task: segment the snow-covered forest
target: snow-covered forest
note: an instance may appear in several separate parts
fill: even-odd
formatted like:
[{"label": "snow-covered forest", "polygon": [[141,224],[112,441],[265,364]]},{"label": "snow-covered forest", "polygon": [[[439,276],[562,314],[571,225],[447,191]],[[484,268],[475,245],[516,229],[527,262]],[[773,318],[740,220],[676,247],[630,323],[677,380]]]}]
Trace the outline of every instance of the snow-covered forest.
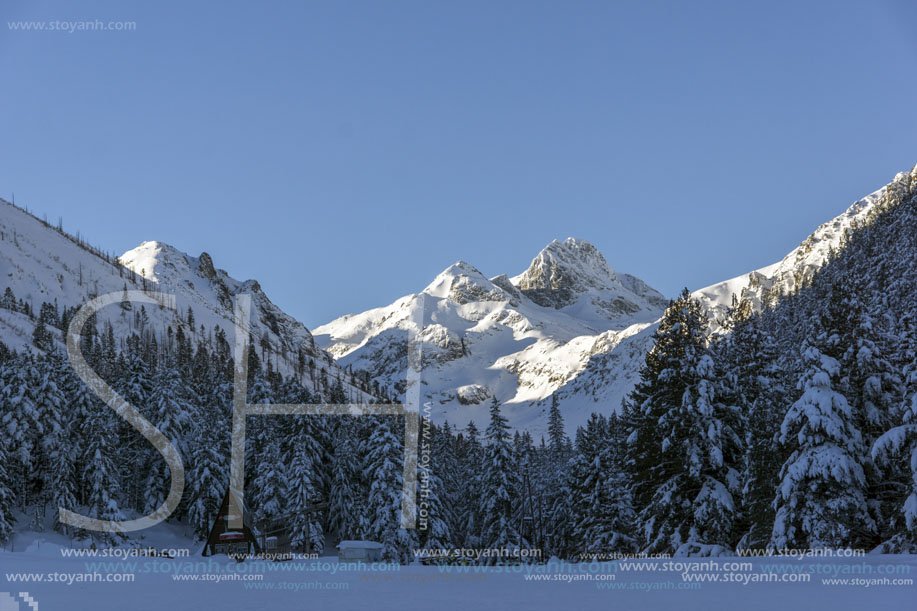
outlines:
[{"label": "snow-covered forest", "polygon": [[[917,234],[917,170],[897,175],[865,220],[854,225],[813,278],[800,278],[792,294],[766,294],[761,308],[736,297],[727,317],[712,325],[708,311],[687,290],[667,306],[635,388],[621,406],[608,405],[569,437],[556,401],[551,409],[548,433],[536,439],[525,430],[512,430],[497,400],[492,398],[488,420],[462,427],[423,422],[421,444],[429,449],[429,466],[421,464],[422,500],[428,517],[420,529],[400,529],[404,425],[397,417],[285,416],[251,419],[246,450],[248,507],[260,519],[290,514],[320,499],[330,504],[320,516],[291,524],[294,540],[320,547],[346,538],[381,541],[387,558],[408,563],[417,548],[539,548],[545,558],[579,559],[594,554],[643,552],[706,555],[745,549],[846,547],[907,553],[917,549]],[[81,384],[52,336],[66,326],[73,310],[45,302],[36,313],[7,287],[0,306],[35,320],[32,351],[0,347],[0,540],[7,541],[16,530],[41,530],[61,506],[111,520],[143,514],[162,503],[171,476],[159,454]],[[131,337],[117,342],[110,324],[88,325],[82,347],[94,369],[172,441],[182,454],[187,472],[186,496],[170,520],[183,523],[199,539],[206,536],[228,485],[233,362],[225,332],[218,326],[198,331],[194,342],[183,332],[158,334],[147,325],[145,308],[123,303],[123,316],[133,318]],[[310,369],[308,390],[299,375],[280,373],[255,348],[249,352],[249,403],[347,403],[340,370]],[[70,531],[53,525],[75,539],[107,539],[117,535]],[[187,328],[196,329],[192,309],[182,313]]]}]

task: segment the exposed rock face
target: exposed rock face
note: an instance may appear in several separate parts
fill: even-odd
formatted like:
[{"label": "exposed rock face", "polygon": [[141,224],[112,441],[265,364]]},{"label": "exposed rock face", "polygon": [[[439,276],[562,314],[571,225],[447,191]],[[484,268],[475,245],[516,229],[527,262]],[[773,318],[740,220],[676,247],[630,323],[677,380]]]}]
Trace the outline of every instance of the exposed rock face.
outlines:
[{"label": "exposed rock face", "polygon": [[216,275],[216,273],[211,256],[207,252],[202,252],[199,257],[199,262],[198,271],[201,276],[208,279],[213,279]]},{"label": "exposed rock face", "polygon": [[526,297],[542,307],[561,309],[589,310],[609,320],[618,320],[630,317],[640,318],[642,312],[659,310],[666,306],[667,301],[662,295],[634,276],[615,272],[600,252],[589,242],[574,238],[568,238],[562,242],[555,239],[533,259],[528,269],[520,275],[509,280]]},{"label": "exposed rock face", "polygon": [[490,394],[486,387],[476,384],[472,384],[459,387],[456,391],[456,399],[463,405],[472,405],[484,403],[490,396]]},{"label": "exposed rock face", "polygon": [[526,272],[509,280],[519,291],[538,305],[560,309],[577,304],[584,296],[588,294],[588,301],[610,319],[637,314],[642,310],[664,308],[667,301],[662,295],[634,276],[615,272],[596,248],[588,242],[574,238],[568,238],[562,242],[555,240],[535,257]]},{"label": "exposed rock face", "polygon": [[590,288],[603,289],[619,283],[615,273],[600,252],[589,242],[568,237],[564,242],[554,241],[538,254],[524,273],[514,278],[513,283],[528,297],[542,306],[560,308],[573,303],[579,295]]},{"label": "exposed rock face", "polygon": [[501,274],[491,279],[492,283],[497,286],[510,295],[514,304],[518,305],[518,301],[522,298],[522,294],[518,288],[514,286],[506,274]]}]

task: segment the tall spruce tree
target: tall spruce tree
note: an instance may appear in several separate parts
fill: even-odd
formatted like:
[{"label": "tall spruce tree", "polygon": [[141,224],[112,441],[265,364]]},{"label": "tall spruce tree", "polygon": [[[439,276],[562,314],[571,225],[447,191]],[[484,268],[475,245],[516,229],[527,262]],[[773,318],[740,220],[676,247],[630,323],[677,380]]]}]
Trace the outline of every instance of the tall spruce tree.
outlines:
[{"label": "tall spruce tree", "polygon": [[618,427],[617,417],[613,415],[610,421],[603,416],[592,414],[585,428],[581,428],[577,434],[576,455],[571,462],[569,474],[569,490],[573,527],[572,538],[576,558],[600,557],[604,554],[634,551],[635,541],[629,532],[634,517],[621,468],[620,455],[621,448],[617,445],[614,428]]},{"label": "tall spruce tree", "polygon": [[514,453],[507,420],[502,414],[500,402],[494,397],[490,409],[490,422],[485,435],[486,442],[482,478],[482,513],[481,540],[485,547],[493,549],[521,547],[521,539],[517,524],[514,518],[516,505],[519,498],[519,477],[514,459]]},{"label": "tall spruce tree", "polygon": [[403,440],[392,432],[393,425],[391,417],[377,417],[375,421],[375,426],[366,446],[364,477],[371,483],[366,505],[367,525],[366,537],[384,545],[383,555],[385,559],[406,563],[410,561],[413,549],[417,547],[416,529],[406,529],[401,526],[403,491]]},{"label": "tall spruce tree", "polygon": [[863,435],[857,426],[858,418],[845,396],[835,389],[842,376],[840,360],[846,348],[842,338],[849,337],[847,310],[848,301],[843,287],[833,288],[821,318],[817,336],[803,350],[803,357],[807,367],[799,383],[802,396],[790,406],[781,427],[781,441],[793,451],[782,467],[775,505],[777,511],[772,534],[772,545],[778,548],[819,548],[863,545],[875,533],[875,523],[867,507],[866,478],[863,466],[865,451]]},{"label": "tall spruce tree", "polygon": [[718,398],[714,363],[707,349],[705,336],[709,319],[687,289],[668,306],[654,338],[654,346],[647,355],[641,378],[627,405],[625,419],[628,430],[626,463],[634,499],[642,523],[641,546],[648,551],[677,551],[684,546],[687,553],[704,545],[725,547],[731,543],[738,477],[734,469],[740,444],[735,428],[735,409],[724,406]]},{"label": "tall spruce tree", "polygon": [[456,518],[458,525],[458,530],[455,534],[458,541],[465,547],[472,548],[481,546],[482,519],[482,471],[484,463],[484,450],[480,440],[480,434],[474,422],[470,421],[463,434],[456,441],[456,456],[460,466],[460,491],[456,513]]},{"label": "tall spruce tree", "polygon": [[725,375],[732,401],[742,416],[741,423],[744,450],[741,481],[741,509],[737,518],[738,549],[764,549],[769,542],[775,515],[773,500],[782,461],[781,454],[776,451],[783,412],[783,399],[788,393],[778,361],[780,354],[779,347],[771,334],[764,329],[759,317],[751,317],[746,309],[746,315],[737,319],[728,338],[720,344],[720,353],[725,362]]},{"label": "tall spruce tree", "polygon": [[363,515],[363,503],[359,496],[360,473],[357,463],[354,444],[349,427],[339,424],[334,432],[333,457],[331,465],[331,479],[329,489],[329,510],[328,514],[329,532],[335,535],[340,540],[354,539],[360,537],[358,516]]},{"label": "tall spruce tree", "polygon": [[[185,399],[182,380],[179,371],[166,365],[155,377],[150,402],[151,420],[159,430],[172,444],[187,461],[187,451],[185,441],[192,425],[192,413],[190,404]],[[148,514],[158,508],[167,496],[172,476],[167,465],[160,457],[156,456],[151,465],[147,476],[144,503],[145,510]],[[176,519],[181,516],[173,514]]]}]

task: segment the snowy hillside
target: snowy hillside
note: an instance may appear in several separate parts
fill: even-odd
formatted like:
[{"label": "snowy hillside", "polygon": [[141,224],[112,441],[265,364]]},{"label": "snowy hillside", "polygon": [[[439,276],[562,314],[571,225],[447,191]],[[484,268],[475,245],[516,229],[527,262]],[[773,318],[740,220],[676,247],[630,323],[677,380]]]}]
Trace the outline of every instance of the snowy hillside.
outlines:
[{"label": "snowy hillside", "polygon": [[716,317],[722,318],[726,310],[732,303],[732,296],[750,301],[756,309],[760,309],[765,293],[770,292],[776,295],[792,293],[809,281],[817,270],[823,266],[830,251],[839,247],[846,231],[867,216],[887,190],[885,186],[852,204],[843,214],[821,225],[798,246],[785,256],[781,261],[738,277],[730,279],[696,291],[694,295],[702,300]]},{"label": "snowy hillside", "polygon": [[[275,370],[285,374],[295,373],[307,387],[313,386],[306,372],[309,360],[313,361],[317,370],[325,369],[334,378],[340,371],[329,355],[316,348],[311,334],[302,324],[286,314],[271,302],[255,280],[238,281],[216,267],[207,252],[194,258],[160,242],[146,242],[116,259],[100,252],[10,203],[0,200],[0,283],[37,316],[43,303],[54,304],[56,311],[79,306],[92,297],[125,290],[145,290],[156,298],[162,306],[143,306],[144,320],[139,303],[129,309],[112,306],[98,315],[99,328],[111,322],[114,337],[120,344],[143,327],[161,335],[164,343],[169,329],[176,334],[181,329],[193,342],[220,327],[231,343],[233,336],[232,308],[234,295],[246,293],[252,294],[251,338],[263,362],[270,362]],[[34,350],[32,335],[36,321],[23,313],[0,307],[0,341],[15,350]],[[367,400],[369,395],[348,384],[345,376],[345,386],[354,401]],[[52,337],[59,342],[62,338],[59,330],[49,327]]]},{"label": "snowy hillside", "polygon": [[412,328],[412,312],[424,302],[424,400],[435,402],[437,413],[463,424],[472,418],[483,422],[491,395],[506,403],[506,409],[514,425],[526,422],[530,415],[521,407],[548,396],[579,373],[592,355],[607,351],[660,316],[666,302],[662,295],[635,277],[615,272],[592,244],[571,238],[563,242],[554,241],[535,257],[526,271],[512,278],[502,275],[489,279],[469,263],[459,261],[441,272],[421,293],[404,297],[389,306],[343,317],[315,329],[315,340],[344,364],[374,372],[387,385],[400,389],[404,378],[407,329]]},{"label": "snowy hillside", "polygon": [[[556,393],[568,429],[584,424],[592,411],[615,412],[634,384],[665,302],[660,294],[635,277],[615,272],[591,243],[570,238],[549,244],[522,274],[509,278],[504,274],[488,280],[469,263],[459,262],[446,269],[421,293],[401,298],[389,306],[342,317],[315,329],[316,341],[342,363],[375,372],[382,383],[395,386],[404,378],[404,344],[411,313],[422,295],[426,296],[425,325],[424,399],[435,403],[434,415],[458,424],[484,420],[485,406],[492,393],[506,404],[504,408],[513,425],[540,434],[545,430],[549,398]],[[735,296],[758,309],[766,296],[793,292],[824,264],[830,250],[839,248],[846,230],[869,215],[888,187],[883,187],[851,205],[843,214],[819,227],[781,261],[735,278],[698,290],[694,294],[711,313],[715,331]]]},{"label": "snowy hillside", "polygon": [[[697,290],[693,294],[710,312],[713,331],[717,331],[735,297],[740,300],[746,300],[757,311],[769,294],[774,297],[793,292],[812,278],[813,274],[824,265],[831,250],[840,248],[846,231],[869,216],[890,188],[894,188],[907,177],[909,173],[899,173],[892,182],[850,205],[844,213],[820,226],[799,245],[778,262],[737,277]],[[558,399],[565,416],[575,423],[581,423],[593,411],[610,412],[616,410],[635,384],[646,353],[652,346],[652,335],[656,328],[654,324],[606,351],[596,354],[578,376],[557,392]],[[531,411],[541,414],[546,413],[546,404],[542,402]]]}]

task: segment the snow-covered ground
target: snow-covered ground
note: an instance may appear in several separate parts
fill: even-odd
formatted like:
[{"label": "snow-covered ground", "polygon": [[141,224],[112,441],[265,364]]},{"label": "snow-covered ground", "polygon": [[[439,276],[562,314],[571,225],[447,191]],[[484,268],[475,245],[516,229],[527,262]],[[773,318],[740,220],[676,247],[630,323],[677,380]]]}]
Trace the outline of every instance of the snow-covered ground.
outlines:
[{"label": "snow-covered ground", "polygon": [[[917,556],[871,555],[853,558],[681,558],[564,564],[558,563],[496,567],[455,567],[340,564],[334,556],[278,562],[247,560],[241,564],[224,557],[201,558],[198,549],[190,549],[188,557],[66,557],[72,551],[58,535],[53,535],[25,542],[25,551],[0,551],[3,584],[0,588],[0,610],[29,610],[26,597],[37,602],[39,611],[56,609],[79,610],[213,609],[234,610],[293,608],[399,610],[427,609],[448,610],[489,609],[522,610],[567,608],[572,602],[576,609],[654,610],[659,609],[836,610],[902,610],[914,608]],[[158,549],[180,549],[186,540],[166,529],[143,543]],[[127,553],[127,547],[113,553]]]}]

